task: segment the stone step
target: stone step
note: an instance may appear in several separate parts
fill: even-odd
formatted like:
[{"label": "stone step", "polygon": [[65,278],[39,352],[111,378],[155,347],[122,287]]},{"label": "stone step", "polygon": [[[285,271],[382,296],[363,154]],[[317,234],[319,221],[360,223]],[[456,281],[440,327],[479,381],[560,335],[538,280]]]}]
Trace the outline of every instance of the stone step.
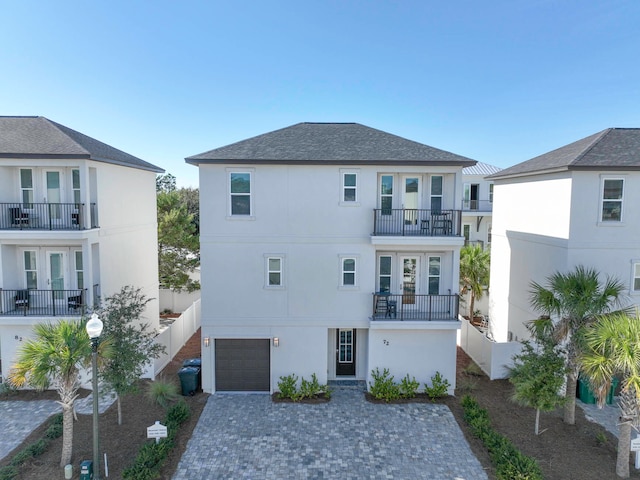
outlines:
[{"label": "stone step", "polygon": [[329,387],[333,389],[338,388],[347,388],[356,389],[360,390],[365,391],[367,390],[366,381],[364,380],[350,379],[341,379],[337,380],[329,380],[327,383]]}]

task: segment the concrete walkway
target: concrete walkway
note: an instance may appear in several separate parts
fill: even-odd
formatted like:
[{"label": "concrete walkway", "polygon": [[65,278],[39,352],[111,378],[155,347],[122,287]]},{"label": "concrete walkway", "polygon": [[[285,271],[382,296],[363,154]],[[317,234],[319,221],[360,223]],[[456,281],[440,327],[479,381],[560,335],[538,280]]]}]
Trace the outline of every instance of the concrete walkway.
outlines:
[{"label": "concrete walkway", "polygon": [[366,402],[362,391],[352,388],[335,389],[330,403],[314,405],[273,403],[268,395],[214,395],[210,397],[172,480],[221,479],[377,479],[479,480],[487,478],[482,466],[472,453],[452,414],[446,406],[434,404],[383,405]]}]

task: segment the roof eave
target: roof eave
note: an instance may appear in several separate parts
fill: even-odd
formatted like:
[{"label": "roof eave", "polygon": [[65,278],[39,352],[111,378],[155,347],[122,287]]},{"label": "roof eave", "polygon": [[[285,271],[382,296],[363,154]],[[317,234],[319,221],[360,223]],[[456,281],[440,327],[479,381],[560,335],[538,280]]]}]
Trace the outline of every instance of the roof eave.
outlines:
[{"label": "roof eave", "polygon": [[473,166],[476,162],[472,160],[455,162],[448,161],[412,160],[311,160],[288,160],[262,159],[258,160],[252,159],[200,159],[192,157],[185,158],[186,163],[198,166],[202,164],[243,164],[260,165],[264,164],[273,165],[392,165],[415,166],[445,166],[462,167]]}]

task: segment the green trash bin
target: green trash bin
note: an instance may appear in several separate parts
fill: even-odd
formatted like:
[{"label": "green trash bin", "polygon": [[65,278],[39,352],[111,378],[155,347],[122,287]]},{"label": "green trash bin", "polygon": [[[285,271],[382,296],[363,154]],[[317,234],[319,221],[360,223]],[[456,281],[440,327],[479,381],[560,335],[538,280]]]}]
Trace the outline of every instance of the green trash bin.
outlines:
[{"label": "green trash bin", "polygon": [[93,462],[90,460],[85,460],[81,462],[80,467],[80,480],[89,480],[93,479],[94,475],[93,474]]},{"label": "green trash bin", "polygon": [[178,373],[180,380],[181,384],[182,396],[194,396],[198,388],[198,379],[200,371],[200,368],[196,367],[192,367],[188,366],[180,369]]},{"label": "green trash bin", "polygon": [[[586,378],[579,377],[578,382],[578,391],[577,396],[583,403],[588,404],[596,404],[596,398],[593,392],[590,387],[589,382]],[[611,387],[607,395],[606,404],[613,404],[615,392],[617,388],[619,381],[615,376],[612,380]]]}]

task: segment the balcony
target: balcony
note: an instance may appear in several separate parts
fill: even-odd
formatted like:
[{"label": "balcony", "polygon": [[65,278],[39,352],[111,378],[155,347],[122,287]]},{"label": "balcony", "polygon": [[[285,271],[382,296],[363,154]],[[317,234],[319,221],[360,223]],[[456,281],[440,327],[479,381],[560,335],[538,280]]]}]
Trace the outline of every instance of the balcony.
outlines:
[{"label": "balcony", "polygon": [[47,290],[25,289],[14,290],[0,289],[0,317],[17,316],[80,316],[86,313],[87,289],[65,290]]},{"label": "balcony", "polygon": [[492,212],[493,202],[486,200],[463,200],[462,205],[462,210],[466,212],[468,211],[487,212]]},{"label": "balcony", "polygon": [[84,204],[78,203],[0,203],[0,230],[84,230],[90,228],[97,228],[97,208],[95,203],[90,204],[91,224],[85,216]]},{"label": "balcony", "polygon": [[398,209],[374,209],[374,236],[421,236],[425,237],[442,236],[461,236],[461,210],[455,210]]},{"label": "balcony", "polygon": [[425,295],[413,294],[397,295],[385,293],[373,293],[373,311],[372,320],[382,321],[457,321],[459,309],[459,297],[457,294],[447,295]]}]

